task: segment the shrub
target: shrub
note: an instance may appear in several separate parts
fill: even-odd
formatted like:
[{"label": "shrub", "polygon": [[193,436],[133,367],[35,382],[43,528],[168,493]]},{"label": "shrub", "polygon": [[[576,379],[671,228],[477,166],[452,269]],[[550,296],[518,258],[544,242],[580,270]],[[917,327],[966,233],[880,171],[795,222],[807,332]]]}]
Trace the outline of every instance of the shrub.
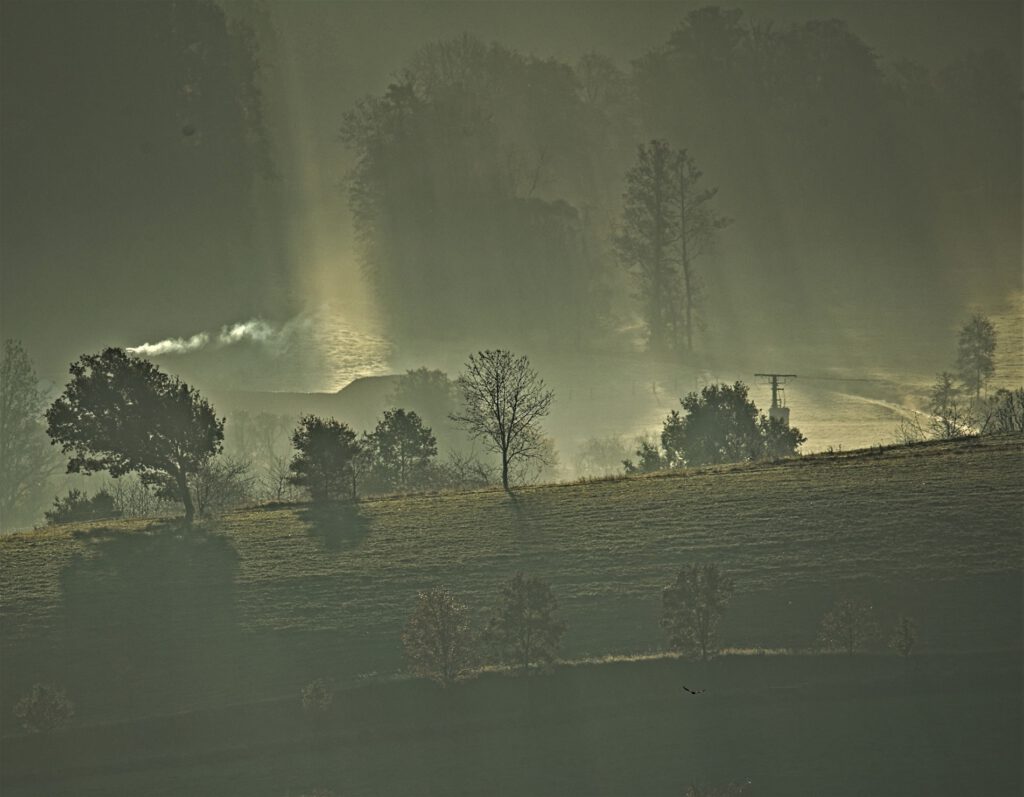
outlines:
[{"label": "shrub", "polygon": [[484,641],[492,647],[498,661],[506,664],[519,666],[525,673],[531,664],[548,665],[555,660],[560,639],[566,629],[565,624],[553,616],[558,604],[550,586],[537,578],[526,578],[520,571],[503,587],[500,602],[484,633]]},{"label": "shrub", "polygon": [[1012,390],[1000,389],[992,396],[980,402],[981,430],[983,434],[997,434],[1020,433],[1024,432],[1024,388],[1019,388]]},{"label": "shrub", "polygon": [[30,691],[18,701],[14,708],[14,715],[29,733],[49,733],[65,727],[74,716],[74,705],[68,698],[63,689],[55,686],[37,683],[33,685]]},{"label": "shrub", "polygon": [[419,593],[416,608],[407,623],[402,635],[402,640],[411,671],[418,676],[430,678],[446,687],[470,673],[477,662],[467,607],[457,600],[450,591],[442,587],[436,587]]},{"label": "shrub", "polygon": [[87,493],[76,489],[71,489],[65,498],[56,497],[54,501],[54,508],[44,513],[48,525],[104,519],[111,519],[120,517],[122,513],[116,509],[114,497],[105,490],[101,490],[90,498]]}]

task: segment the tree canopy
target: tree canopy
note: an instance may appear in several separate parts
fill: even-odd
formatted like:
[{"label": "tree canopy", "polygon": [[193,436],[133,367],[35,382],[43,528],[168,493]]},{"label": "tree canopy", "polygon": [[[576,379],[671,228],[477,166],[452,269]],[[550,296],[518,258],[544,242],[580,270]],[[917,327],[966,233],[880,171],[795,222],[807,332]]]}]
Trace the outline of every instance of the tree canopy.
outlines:
[{"label": "tree canopy", "polygon": [[687,566],[679,570],[672,584],[664,588],[662,595],[662,626],[666,632],[671,647],[688,655],[698,655],[704,660],[717,649],[717,627],[734,590],[734,582],[713,563]]},{"label": "tree canopy", "polygon": [[797,428],[789,426],[780,420],[766,418],[748,397],[748,387],[738,380],[734,385],[716,384],[705,386],[700,393],[692,392],[680,400],[686,416],[673,411],[665,421],[661,438],[667,462],[671,466],[685,465],[698,466],[793,456],[806,439]]},{"label": "tree canopy", "polygon": [[302,417],[291,438],[296,452],[288,467],[291,472],[289,480],[292,485],[307,488],[314,503],[356,496],[356,467],[361,448],[355,432],[347,425],[332,418],[326,419],[312,415]]},{"label": "tree canopy", "polygon": [[423,486],[429,478],[431,461],[437,456],[437,442],[430,428],[424,426],[417,413],[400,408],[386,410],[372,433],[366,435],[364,445],[371,463],[371,474],[377,490],[406,490]]},{"label": "tree canopy", "polygon": [[117,348],[108,348],[99,354],[84,355],[69,368],[72,378],[61,395],[46,412],[49,435],[70,458],[67,467],[69,473],[91,473],[105,469],[115,478],[134,471],[148,484],[157,484],[184,504],[186,522],[192,522],[194,510],[188,479],[222,449],[224,421],[217,418],[211,405],[194,389],[177,378],[166,374],[150,362]]}]

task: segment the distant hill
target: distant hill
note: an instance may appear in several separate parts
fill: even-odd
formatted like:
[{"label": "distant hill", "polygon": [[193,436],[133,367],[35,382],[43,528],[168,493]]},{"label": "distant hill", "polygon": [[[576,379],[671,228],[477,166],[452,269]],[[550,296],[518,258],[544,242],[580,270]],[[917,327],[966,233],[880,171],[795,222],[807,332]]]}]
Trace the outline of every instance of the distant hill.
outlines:
[{"label": "distant hill", "polygon": [[314,414],[333,417],[345,422],[357,429],[372,428],[383,408],[389,407],[389,398],[401,377],[397,375],[361,377],[335,393],[303,393],[256,391],[209,391],[210,399],[219,412],[228,413],[243,411],[255,414],[261,412],[298,417],[305,414]]}]

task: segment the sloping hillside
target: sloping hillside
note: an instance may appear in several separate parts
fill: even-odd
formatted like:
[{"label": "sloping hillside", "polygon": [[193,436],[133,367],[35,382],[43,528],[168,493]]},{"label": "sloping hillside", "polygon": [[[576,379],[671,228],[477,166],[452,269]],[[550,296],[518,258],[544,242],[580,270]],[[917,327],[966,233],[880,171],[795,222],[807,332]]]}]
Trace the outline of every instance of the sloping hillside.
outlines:
[{"label": "sloping hillside", "polygon": [[[563,648],[571,657],[658,649],[659,591],[685,562],[716,561],[734,575],[738,592],[722,630],[726,645],[807,646],[813,641],[817,620],[838,595],[859,594],[874,602],[883,625],[905,610],[920,619],[923,643],[935,649],[979,649],[1019,645],[1022,530],[1021,438],[942,443],[680,474],[527,489],[402,497],[317,509],[303,505],[239,511],[194,532],[137,520],[13,535],[0,539],[0,601],[7,695],[44,673],[61,682],[108,681],[129,692],[135,682],[145,695],[102,702],[96,709],[114,714],[285,694],[307,678],[326,673],[344,679],[401,668],[399,633],[418,589],[442,582],[458,592],[474,611],[486,612],[502,582],[519,568],[552,582],[569,628]],[[151,667],[159,669],[161,686],[153,688]]]}]

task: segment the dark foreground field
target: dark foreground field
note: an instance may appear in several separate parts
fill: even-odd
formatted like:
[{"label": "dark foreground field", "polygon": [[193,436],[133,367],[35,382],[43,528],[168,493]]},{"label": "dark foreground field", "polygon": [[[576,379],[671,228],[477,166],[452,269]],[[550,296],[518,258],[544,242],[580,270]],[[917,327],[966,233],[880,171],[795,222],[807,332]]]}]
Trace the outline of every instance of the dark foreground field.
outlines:
[{"label": "dark foreground field", "polygon": [[[1021,438],[920,446],[669,476],[527,489],[375,500],[317,510],[304,506],[253,509],[192,530],[137,520],[0,537],[0,719],[4,794],[303,794],[317,788],[335,793],[679,794],[688,782],[753,781],[756,794],[1016,794],[1020,792],[1022,523]],[[738,590],[721,630],[726,646],[808,649],[819,619],[837,597],[870,599],[883,634],[866,657],[736,656],[715,660],[693,676],[715,688],[687,703],[677,684],[679,662],[636,662],[573,668],[525,681],[490,675],[444,694],[427,684],[392,679],[402,666],[399,634],[419,588],[443,582],[481,615],[492,605],[500,583],[520,568],[551,581],[569,627],[562,650],[570,658],[659,650],[658,594],[681,564],[716,561],[734,576]],[[60,684],[77,704],[75,724],[51,741],[24,737],[10,712],[17,698],[37,681]],[[313,734],[298,710],[299,688],[314,677],[330,677],[344,690],[336,716]],[[921,629],[920,662],[906,672],[883,643],[899,613],[913,615]]]},{"label": "dark foreground field", "polygon": [[[303,715],[296,700],[272,701],[229,709],[68,732],[51,741],[28,736],[6,742],[3,795],[306,795],[681,795],[688,784],[748,783],[752,795],[1018,795],[1021,788],[1021,687],[1018,655],[930,656],[908,663],[885,656],[731,656],[702,665],[671,660],[635,661],[561,668],[554,673],[526,678],[490,675],[445,691],[413,681],[359,687],[342,694],[330,715],[315,723]],[[683,692],[683,683],[708,692],[694,697]]]}]

